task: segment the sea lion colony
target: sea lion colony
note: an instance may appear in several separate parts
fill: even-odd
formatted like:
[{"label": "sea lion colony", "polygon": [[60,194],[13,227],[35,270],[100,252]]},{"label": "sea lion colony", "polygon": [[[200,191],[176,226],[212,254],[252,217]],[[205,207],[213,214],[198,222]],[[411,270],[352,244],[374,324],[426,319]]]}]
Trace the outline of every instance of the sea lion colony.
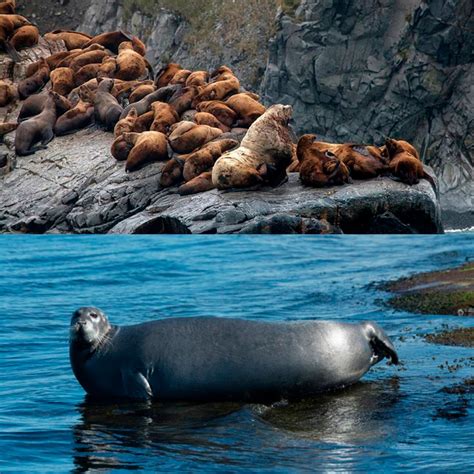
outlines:
[{"label": "sea lion colony", "polygon": [[[21,108],[17,123],[3,123],[0,130],[3,135],[16,129],[15,148],[17,155],[26,156],[46,147],[54,137],[69,134],[94,124],[114,133],[115,140],[111,148],[112,157],[125,163],[125,171],[132,172],[153,161],[165,162],[160,183],[164,187],[179,186],[179,194],[191,194],[212,189],[255,189],[262,186],[278,186],[286,180],[288,172],[299,172],[303,184],[315,187],[342,185],[354,179],[370,179],[387,173],[412,186],[424,178],[434,182],[425,172],[417,151],[409,143],[390,139],[381,147],[356,144],[336,144],[319,141],[315,135],[305,135],[294,145],[289,129],[292,107],[279,105],[268,108],[261,104],[257,95],[244,90],[232,70],[225,65],[212,72],[187,70],[177,64],[168,64],[155,75],[145,56],[146,48],[140,39],[122,31],[104,33],[94,37],[80,32],[56,30],[43,36],[46,41],[63,41],[67,50],[42,59],[28,66],[25,78],[17,84],[0,80],[0,107],[21,100]],[[36,45],[40,39],[38,29],[25,18],[14,14],[15,1],[0,1],[0,44],[15,62],[19,60],[18,50]]]}]

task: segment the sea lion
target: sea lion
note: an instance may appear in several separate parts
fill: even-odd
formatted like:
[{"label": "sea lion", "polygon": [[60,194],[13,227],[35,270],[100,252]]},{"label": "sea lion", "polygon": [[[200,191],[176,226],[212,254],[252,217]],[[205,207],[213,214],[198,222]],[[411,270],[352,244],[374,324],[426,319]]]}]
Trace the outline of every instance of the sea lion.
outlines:
[{"label": "sea lion", "polygon": [[169,83],[171,85],[178,84],[185,85],[187,80],[191,75],[193,71],[182,69],[177,72],[173,77]]},{"label": "sea lion", "polygon": [[56,61],[56,67],[70,67],[73,60],[84,54],[99,51],[105,51],[105,48],[103,46],[94,44],[87,48],[83,49],[72,50],[68,52],[67,56],[66,56],[61,60]]},{"label": "sea lion", "polygon": [[150,131],[151,126],[154,120],[154,115],[155,115],[153,111],[150,111],[138,117],[135,123],[133,132],[141,133],[146,131]]},{"label": "sea lion", "polygon": [[209,113],[213,115],[222,123],[226,126],[231,128],[233,125],[237,117],[236,113],[222,101],[208,101],[199,103],[196,107],[197,112],[205,112]]},{"label": "sea lion", "polygon": [[141,55],[144,56],[146,55],[146,48],[142,41],[141,41],[136,37],[121,30],[119,31],[109,32],[103,33],[92,38],[82,47],[86,48],[92,45],[97,44],[101,45],[115,54],[118,54],[120,45],[124,42],[132,42],[133,49]]},{"label": "sea lion", "polygon": [[225,133],[230,132],[230,127],[225,125],[217,119],[214,115],[207,112],[197,112],[194,116],[194,122],[200,125],[207,125],[212,127],[221,129]]},{"label": "sea lion", "polygon": [[161,187],[166,188],[179,184],[183,181],[183,171],[185,160],[174,154],[171,159],[166,163],[162,170],[162,173],[160,179],[160,183]]},{"label": "sea lion", "polygon": [[46,40],[50,40],[55,41],[60,40],[64,41],[65,45],[68,50],[83,49],[86,44],[90,41],[92,37],[86,33],[64,30],[59,29],[45,34],[44,37]]},{"label": "sea lion", "polygon": [[65,97],[74,89],[75,85],[74,71],[69,68],[58,68],[50,72],[50,77],[52,85],[52,90],[60,95]]},{"label": "sea lion", "polygon": [[16,6],[16,1],[14,0],[3,0],[0,4],[0,14],[15,14]]},{"label": "sea lion", "polygon": [[240,91],[240,82],[230,69],[226,67],[221,67],[211,77],[213,77],[213,81],[205,87],[200,93],[195,100],[194,105],[197,105],[198,103],[212,100],[222,100],[229,96],[229,95],[236,94]]},{"label": "sea lion", "polygon": [[132,108],[129,112],[126,117],[118,121],[114,129],[114,137],[117,138],[125,133],[129,133],[134,131],[135,124],[138,117],[136,109]]},{"label": "sea lion", "polygon": [[148,95],[151,94],[156,91],[156,87],[152,84],[143,84],[134,89],[132,93],[130,94],[129,99],[130,104],[136,103],[137,102],[141,100]]},{"label": "sea lion", "polygon": [[94,105],[81,100],[71,109],[57,119],[54,130],[57,136],[62,136],[87,127],[94,122]]},{"label": "sea lion", "polygon": [[76,72],[80,70],[84,66],[91,64],[101,64],[105,58],[109,56],[109,53],[106,51],[98,50],[94,50],[81,54],[74,58],[70,62],[69,67]]},{"label": "sea lion", "polygon": [[122,134],[121,136],[117,137],[113,143],[111,147],[111,153],[114,158],[118,161],[126,161],[134,145],[128,142],[124,138]]},{"label": "sea lion", "polygon": [[40,114],[44,109],[46,105],[50,100],[50,97],[53,96],[55,100],[56,108],[58,115],[62,115],[63,114],[72,108],[71,102],[53,91],[46,91],[40,94],[36,94],[29,97],[24,101],[20,110],[18,118],[18,123]]},{"label": "sea lion", "polygon": [[157,72],[155,79],[155,84],[158,89],[164,87],[168,86],[170,82],[176,74],[179,71],[183,69],[179,64],[170,63]]},{"label": "sea lion", "polygon": [[189,87],[183,87],[177,90],[169,100],[169,104],[172,105],[178,114],[181,115],[188,110],[192,108],[192,104],[195,99],[199,94],[201,88],[194,86]]},{"label": "sea lion", "polygon": [[205,192],[216,188],[212,180],[212,171],[208,171],[203,173],[182,185],[178,188],[178,192],[181,196],[185,196]]},{"label": "sea lion", "polygon": [[25,48],[29,48],[34,46],[38,44],[39,40],[39,31],[37,27],[33,25],[26,25],[17,29],[14,33],[10,41],[10,43],[17,51]]},{"label": "sea lion", "polygon": [[195,71],[190,74],[186,80],[185,84],[187,87],[196,86],[200,87],[205,86],[208,84],[209,80],[209,73],[206,71]]},{"label": "sea lion", "polygon": [[266,108],[256,100],[245,93],[238,94],[235,94],[225,101],[225,104],[231,108],[238,115],[238,120],[235,125],[237,127],[241,127],[248,128],[261,116],[266,112]]},{"label": "sea lion", "polygon": [[23,100],[36,93],[44,87],[50,78],[50,68],[45,58],[40,60],[41,64],[39,68],[36,73],[29,77],[23,80],[18,83],[18,91],[21,99]]},{"label": "sea lion", "polygon": [[169,136],[169,142],[171,147],[175,152],[183,154],[190,153],[222,135],[223,134],[222,130],[204,125],[198,125],[192,122],[181,122],[171,127],[171,133]]},{"label": "sea lion", "polygon": [[303,184],[314,187],[321,187],[333,185],[342,185],[351,181],[349,169],[331,150],[323,150],[313,144],[316,139],[316,135],[303,135],[298,142],[297,151],[298,160],[300,163],[300,177]]},{"label": "sea lion", "polygon": [[143,56],[135,51],[131,42],[122,42],[119,47],[119,53],[117,57],[117,66],[114,77],[121,80],[128,81],[137,80],[145,77],[147,72],[147,62]]},{"label": "sea lion", "polygon": [[20,62],[21,58],[16,50],[12,45],[10,40],[16,30],[24,26],[32,24],[26,18],[20,15],[10,14],[0,14],[0,45],[10,56],[14,62]]},{"label": "sea lion", "polygon": [[126,164],[126,171],[131,172],[136,171],[144,165],[151,162],[158,161],[165,161],[169,159],[168,150],[168,144],[166,136],[163,133],[150,131],[139,134],[137,133],[126,133],[122,135],[123,139],[128,143],[134,145],[128,156]]},{"label": "sea lion", "polygon": [[8,105],[12,102],[18,97],[18,93],[17,88],[14,84],[9,81],[4,80],[0,80],[0,107],[4,107]]},{"label": "sea lion", "polygon": [[[61,51],[50,56],[46,58],[46,60],[51,71],[57,68],[62,61],[70,56],[70,51]],[[37,72],[37,71],[42,64],[43,63],[39,60],[28,65],[25,73],[25,77],[30,77]]]},{"label": "sea lion", "polygon": [[17,128],[19,124],[15,122],[3,122],[5,123],[0,123],[0,137],[2,137],[7,134],[17,129]]},{"label": "sea lion", "polygon": [[99,85],[95,97],[94,103],[96,120],[100,123],[102,123],[108,131],[112,131],[117,123],[120,119],[123,112],[123,109],[116,99],[111,93],[114,83],[114,81],[110,79],[103,79]]},{"label": "sea lion", "polygon": [[385,145],[386,153],[389,161],[391,160],[399,153],[407,152],[419,160],[420,160],[420,156],[416,148],[407,141],[401,140],[387,139]]},{"label": "sea lion", "polygon": [[279,186],[287,177],[286,170],[291,162],[293,151],[293,145],[289,129],[289,122],[292,116],[292,106],[274,105],[251,126],[238,149],[228,152],[218,159],[213,168],[213,182],[218,189],[249,188],[266,184],[273,186]]},{"label": "sea lion", "polygon": [[163,102],[155,102],[151,105],[154,116],[153,121],[150,127],[150,131],[157,131],[166,134],[168,134],[171,126],[175,124],[179,121],[179,116],[173,106]]},{"label": "sea lion", "polygon": [[105,313],[96,308],[81,308],[73,314],[70,326],[70,362],[75,376],[86,392],[94,397],[170,401],[224,401],[269,402],[304,397],[354,384],[372,367],[386,358],[396,365],[399,361],[396,350],[388,336],[376,323],[366,322],[355,324],[331,321],[273,322],[243,320],[227,318],[171,318],[130,326],[115,326],[110,323]]},{"label": "sea lion", "polygon": [[25,156],[33,154],[37,151],[47,148],[47,145],[54,139],[54,128],[58,114],[57,111],[57,104],[61,106],[60,96],[51,91],[48,94],[48,98],[41,113],[32,118],[20,123],[17,129],[15,139],[15,150],[17,155],[21,156]]}]

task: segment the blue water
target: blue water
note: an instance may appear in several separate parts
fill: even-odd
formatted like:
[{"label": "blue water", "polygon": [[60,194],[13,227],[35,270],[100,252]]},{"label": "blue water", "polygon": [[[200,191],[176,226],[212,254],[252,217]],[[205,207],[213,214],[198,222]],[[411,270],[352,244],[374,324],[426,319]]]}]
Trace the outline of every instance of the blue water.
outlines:
[{"label": "blue water", "polygon": [[[439,391],[474,375],[474,349],[429,345],[422,336],[443,326],[472,326],[472,318],[421,316],[386,309],[379,300],[387,296],[367,284],[417,272],[451,267],[474,257],[474,234],[455,234],[446,236],[411,237],[229,237],[0,237],[0,471],[40,472],[134,470],[162,471],[179,470],[231,471],[272,470],[281,472],[394,470],[403,471],[473,472],[474,468],[474,413],[472,395],[451,395]],[[68,323],[74,308],[91,304],[102,308],[115,324],[131,324],[159,318],[209,315],[273,320],[306,319],[376,320],[388,331],[398,348],[403,365],[397,368],[379,364],[358,384],[346,390],[302,402],[282,403],[273,406],[228,404],[183,405],[133,404],[107,405],[88,400],[70,370],[68,356]],[[456,368],[446,369],[446,361]]]}]

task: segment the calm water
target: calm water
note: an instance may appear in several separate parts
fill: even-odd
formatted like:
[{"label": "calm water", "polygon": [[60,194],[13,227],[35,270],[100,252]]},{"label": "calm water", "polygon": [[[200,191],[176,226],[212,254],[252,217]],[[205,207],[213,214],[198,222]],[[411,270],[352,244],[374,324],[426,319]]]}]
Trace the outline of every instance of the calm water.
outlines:
[{"label": "calm water", "polygon": [[[474,257],[474,235],[456,234],[432,237],[268,238],[108,237],[0,237],[0,472],[145,470],[166,471],[172,469],[218,471],[274,470],[299,472],[306,469],[322,471],[389,470],[474,471],[474,402],[471,395],[451,395],[439,391],[444,387],[454,385],[474,373],[474,350],[428,345],[421,335],[437,330],[444,324],[455,326],[472,325],[472,320],[455,317],[419,316],[384,309],[378,300],[387,296],[365,286],[372,282],[423,271],[449,267]],[[312,319],[376,320],[393,338],[404,364],[400,369],[380,364],[353,388],[303,402],[271,406],[227,404],[188,405],[133,404],[101,405],[88,400],[70,370],[68,358],[68,322],[74,308],[92,304],[105,310],[115,324],[130,324],[158,318],[211,315],[273,320]],[[457,367],[447,371],[445,361]]]}]

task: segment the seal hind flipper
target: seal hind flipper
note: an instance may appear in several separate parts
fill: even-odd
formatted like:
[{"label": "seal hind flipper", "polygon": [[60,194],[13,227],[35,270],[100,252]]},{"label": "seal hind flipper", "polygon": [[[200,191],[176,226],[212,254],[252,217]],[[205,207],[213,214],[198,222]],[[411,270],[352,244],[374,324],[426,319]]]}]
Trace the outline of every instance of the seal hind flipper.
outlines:
[{"label": "seal hind flipper", "polygon": [[142,373],[129,370],[124,370],[121,372],[122,376],[123,386],[125,390],[127,396],[133,399],[145,400],[149,400],[153,397],[153,393],[148,381]]},{"label": "seal hind flipper", "polygon": [[388,336],[377,324],[368,321],[365,325],[365,330],[371,347],[374,353],[373,364],[377,363],[384,358],[388,358],[392,364],[397,365],[399,364],[399,358],[395,348]]}]

